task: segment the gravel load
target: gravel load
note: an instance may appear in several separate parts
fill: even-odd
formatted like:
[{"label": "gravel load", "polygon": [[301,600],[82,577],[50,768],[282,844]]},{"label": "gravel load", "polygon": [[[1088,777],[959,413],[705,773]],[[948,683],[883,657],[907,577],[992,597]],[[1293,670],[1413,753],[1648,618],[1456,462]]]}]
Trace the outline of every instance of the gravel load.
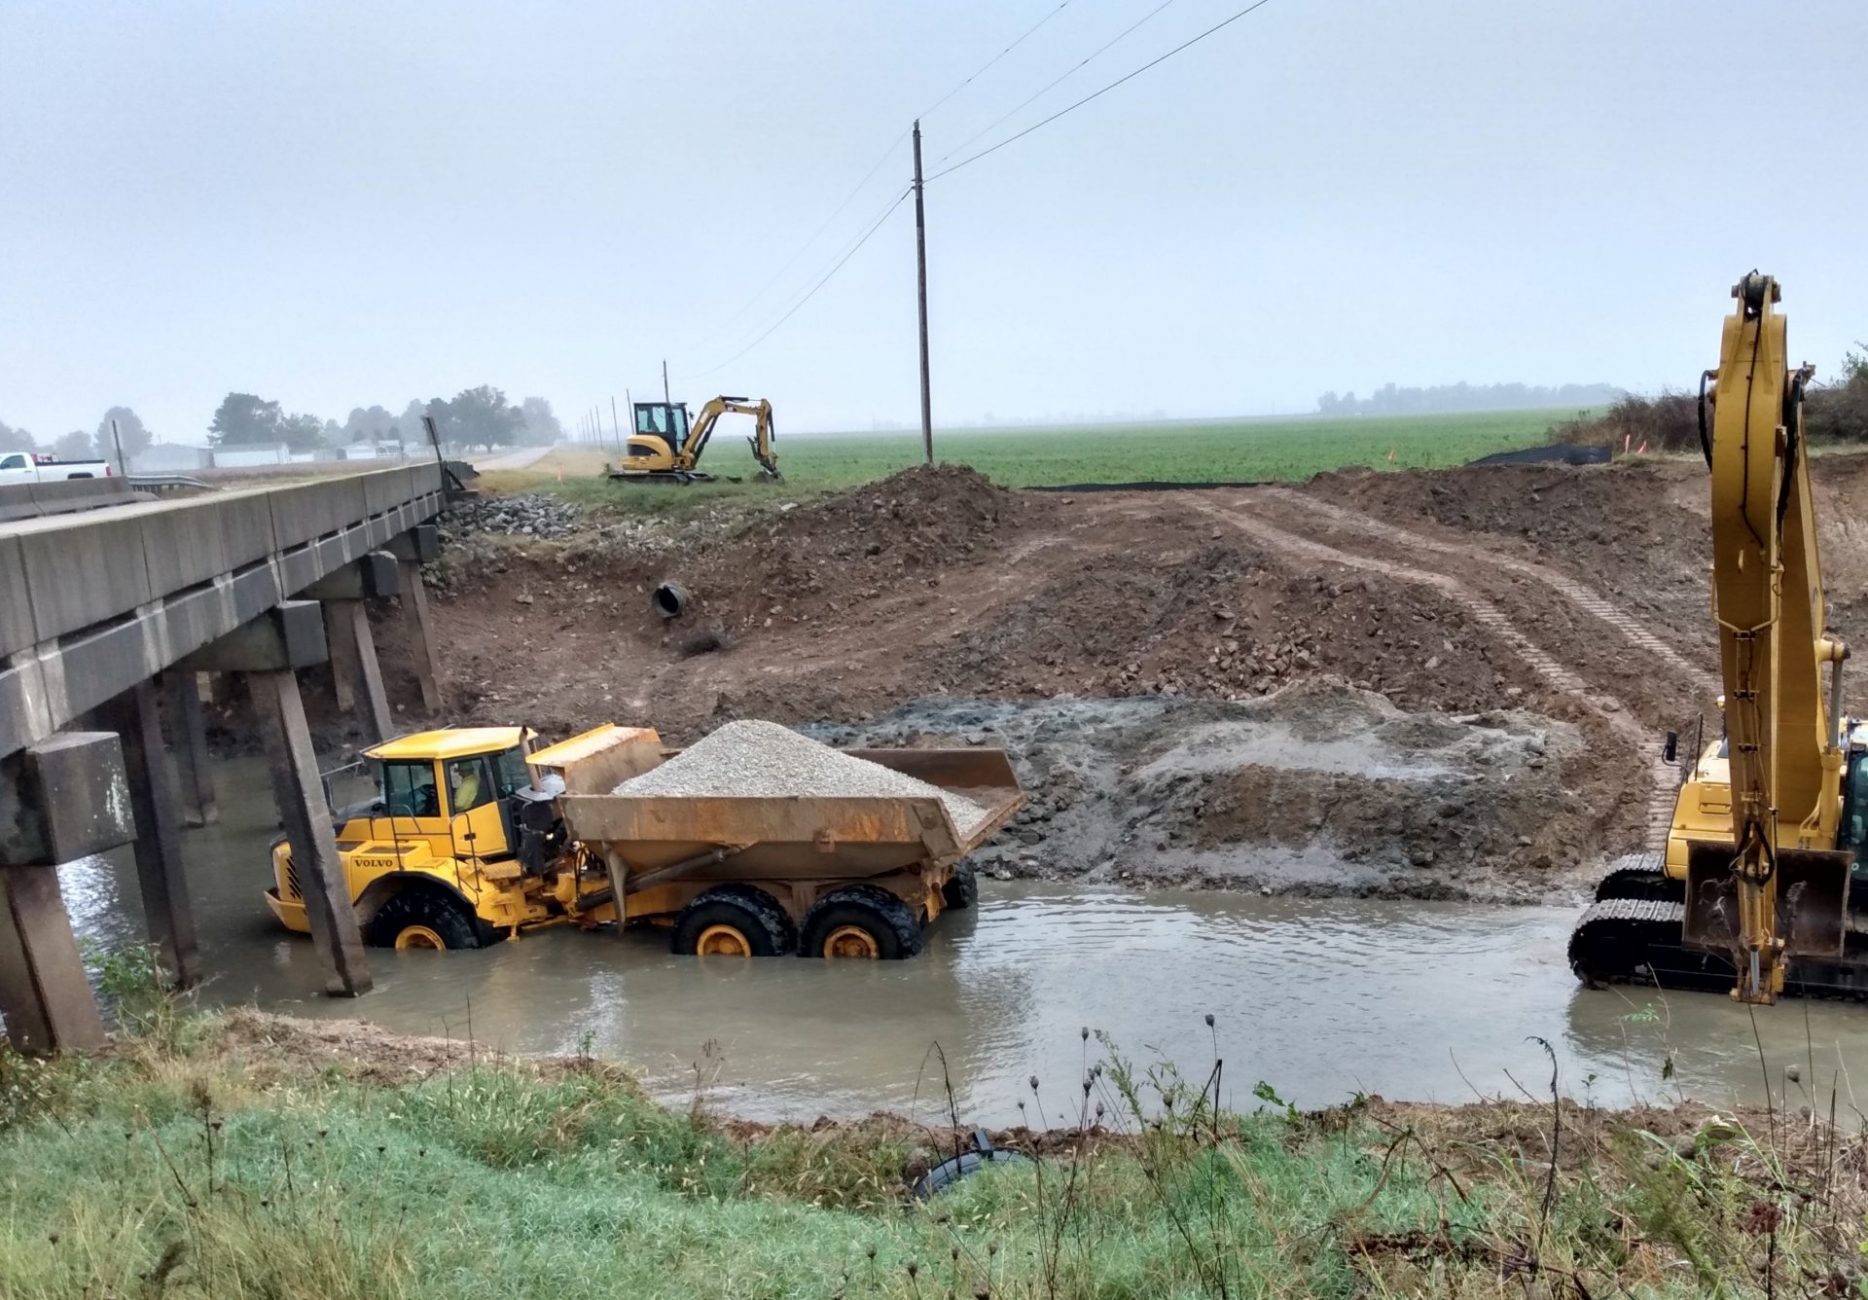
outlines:
[{"label": "gravel load", "polygon": [[968,798],[884,766],[840,752],[778,724],[754,719],[728,723],[652,770],[617,785],[611,793],[624,796],[795,797],[938,797],[943,804],[962,839],[990,815],[988,809]]}]

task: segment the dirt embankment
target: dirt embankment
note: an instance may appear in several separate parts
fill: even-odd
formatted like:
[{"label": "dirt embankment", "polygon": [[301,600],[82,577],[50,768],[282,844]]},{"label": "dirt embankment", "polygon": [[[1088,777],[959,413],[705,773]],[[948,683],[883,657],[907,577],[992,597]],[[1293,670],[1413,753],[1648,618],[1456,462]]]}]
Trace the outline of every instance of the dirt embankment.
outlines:
[{"label": "dirt embankment", "polygon": [[[993,869],[1345,892],[1520,894],[1578,885],[1608,856],[1644,847],[1657,786],[1650,753],[1664,727],[1686,727],[1716,692],[1703,469],[1688,462],[1329,474],[1301,487],[1182,493],[1021,494],[1000,490],[967,469],[916,469],[844,494],[736,519],[713,509],[685,523],[588,524],[564,540],[492,538],[457,547],[442,567],[435,608],[454,719],[523,721],[560,735],[604,718],[652,723],[679,742],[733,717],[862,727],[868,737],[1003,739],[1025,765],[1035,808],[988,857]],[[1826,456],[1813,462],[1825,557],[1841,632],[1868,608],[1868,536],[1852,522],[1868,495],[1868,456]],[[1355,721],[1313,743],[1364,756],[1361,770],[1251,748],[1281,728],[1302,737],[1313,715]],[[1215,752],[1244,754],[1230,772],[1149,765],[1197,744],[1203,728],[1227,734]],[[1542,766],[1517,769],[1462,745],[1489,729],[1506,748],[1543,736]],[[648,593],[661,580],[680,581],[694,598],[683,617],[666,623],[649,610]],[[1366,770],[1391,750],[1414,775]],[[381,637],[394,673],[401,639],[392,627]],[[1069,804],[1078,786],[1112,793]]]}]

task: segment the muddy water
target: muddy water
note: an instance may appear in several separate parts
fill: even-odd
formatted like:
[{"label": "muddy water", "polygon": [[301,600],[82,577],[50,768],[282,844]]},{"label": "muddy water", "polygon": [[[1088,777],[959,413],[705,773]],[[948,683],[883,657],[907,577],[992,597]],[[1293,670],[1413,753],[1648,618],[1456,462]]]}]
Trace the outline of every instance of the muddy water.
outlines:
[{"label": "muddy water", "polygon": [[[654,931],[615,936],[552,930],[477,953],[371,953],[378,989],[360,1001],[324,999],[310,942],[275,930],[260,898],[270,826],[258,773],[243,767],[223,776],[224,824],[185,836],[209,983],[202,997],[318,1017],[363,1016],[398,1031],[463,1037],[513,1052],[591,1051],[636,1065],[663,1096],[684,1100],[700,1087],[717,1106],[755,1117],[804,1119],[887,1107],[933,1117],[947,1105],[937,1043],[965,1119],[1014,1123],[1036,1073],[1042,1110],[1055,1122],[1074,1112],[1083,1064],[1100,1050],[1080,1029],[1102,1030],[1139,1062],[1168,1061],[1204,1078],[1218,1050],[1229,1100],[1246,1107],[1260,1078],[1300,1105],[1328,1105],[1361,1090],[1393,1098],[1449,1101],[1548,1089],[1549,1066],[1533,1035],[1556,1048],[1566,1091],[1604,1101],[1761,1098],[1763,1076],[1748,1014],[1721,996],[1582,991],[1568,975],[1563,950],[1575,909],[1390,901],[1332,901],[985,882],[979,910],[942,917],[920,959],[876,966],[791,959],[726,964],[671,957]],[[1827,1100],[1832,1078],[1860,1077],[1868,1106],[1868,1007],[1789,1002],[1756,1015],[1776,1093],[1784,1066],[1796,1062]],[[80,931],[108,945],[141,933],[133,868],[113,856],[61,869],[66,898]],[[1675,1078],[1660,1077],[1671,1051]]]}]

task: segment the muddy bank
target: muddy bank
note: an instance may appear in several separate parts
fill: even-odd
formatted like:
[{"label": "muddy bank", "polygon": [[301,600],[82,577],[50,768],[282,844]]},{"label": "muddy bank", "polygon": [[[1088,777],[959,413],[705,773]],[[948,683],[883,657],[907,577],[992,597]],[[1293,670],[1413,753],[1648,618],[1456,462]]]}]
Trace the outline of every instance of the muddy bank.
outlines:
[{"label": "muddy bank", "polygon": [[993,876],[1221,888],[1297,895],[1524,901],[1573,890],[1604,848],[1605,815],[1568,787],[1564,770],[1585,748],[1576,728],[1517,710],[1458,715],[1402,712],[1379,695],[1321,681],[1241,702],[1156,698],[1014,701],[916,700],[863,724],[807,727],[821,739],[841,745],[994,745],[1009,749],[1030,803],[997,839],[974,855],[976,867]]}]

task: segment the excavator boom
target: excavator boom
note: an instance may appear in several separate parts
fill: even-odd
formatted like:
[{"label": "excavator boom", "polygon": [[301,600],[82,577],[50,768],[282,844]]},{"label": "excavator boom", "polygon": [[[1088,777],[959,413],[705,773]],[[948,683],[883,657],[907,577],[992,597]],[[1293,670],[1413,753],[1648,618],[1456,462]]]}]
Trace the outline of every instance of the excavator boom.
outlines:
[{"label": "excavator boom", "polygon": [[1868,801],[1868,747],[1841,716],[1840,674],[1848,647],[1826,630],[1827,616],[1801,411],[1809,368],[1790,369],[1777,281],[1753,271],[1732,289],[1736,305],[1724,322],[1719,363],[1702,381],[1700,436],[1709,471],[1712,593],[1723,684],[1724,735],[1699,756],[1679,792],[1664,862],[1611,872],[1571,937],[1571,965],[1587,983],[1630,979],[1699,988],[1722,979],[1741,1003],[1772,1003],[1793,976],[1798,990],[1856,996],[1868,990],[1868,948],[1849,932],[1851,890]]},{"label": "excavator boom", "polygon": [[1843,752],[1821,683],[1821,664],[1841,662],[1841,643],[1824,634],[1825,608],[1801,422],[1802,373],[1788,369],[1785,320],[1774,310],[1781,294],[1774,279],[1753,272],[1734,287],[1735,311],[1725,320],[1720,359],[1712,387],[1709,439],[1714,614],[1718,626],[1728,742],[1732,840],[1689,843],[1684,942],[1690,947],[1729,954],[1738,971],[1736,999],[1769,1003],[1782,990],[1788,957],[1838,958],[1841,954],[1851,855],[1835,851]]}]

